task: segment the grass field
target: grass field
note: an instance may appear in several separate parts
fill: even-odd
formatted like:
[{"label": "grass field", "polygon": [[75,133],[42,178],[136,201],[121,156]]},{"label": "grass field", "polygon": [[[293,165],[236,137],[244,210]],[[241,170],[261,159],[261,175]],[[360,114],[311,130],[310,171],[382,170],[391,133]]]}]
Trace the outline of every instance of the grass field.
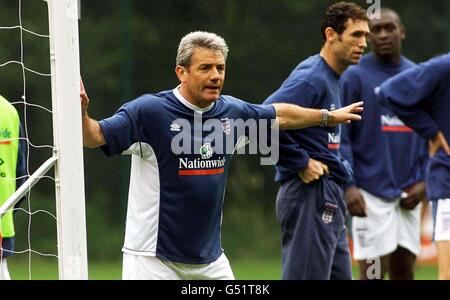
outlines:
[{"label": "grass field", "polygon": [[[241,260],[235,260],[231,262],[237,280],[278,280],[281,278],[280,263],[278,260],[269,261]],[[89,265],[89,279],[94,280],[117,280],[121,278],[121,262],[91,262]],[[53,280],[58,278],[57,273],[57,264],[55,258],[33,258],[31,267],[32,271],[32,275],[31,279],[36,280]],[[26,259],[11,258],[8,262],[9,267],[12,278],[16,280],[25,280],[29,279],[28,262]],[[437,278],[437,270],[435,266],[418,266],[416,272],[416,279],[421,280],[433,280]],[[353,274],[357,274],[357,268],[354,266]]]}]

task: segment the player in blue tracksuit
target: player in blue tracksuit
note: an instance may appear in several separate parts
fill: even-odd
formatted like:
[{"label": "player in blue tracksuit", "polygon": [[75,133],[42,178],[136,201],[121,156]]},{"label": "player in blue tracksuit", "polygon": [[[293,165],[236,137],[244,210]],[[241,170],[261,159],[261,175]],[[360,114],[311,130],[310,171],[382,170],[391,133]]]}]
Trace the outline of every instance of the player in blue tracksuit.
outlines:
[{"label": "player in blue tracksuit", "polygon": [[[351,179],[351,167],[340,155],[341,127],[329,128],[314,127],[306,129],[280,132],[280,157],[276,167],[276,175],[275,180],[281,184],[276,200],[277,216],[282,232],[282,265],[283,279],[351,279],[351,265],[344,221],[346,213],[343,185]],[[366,46],[366,37],[369,33],[366,12],[356,4],[342,2],[328,7],[322,28],[323,46],[321,52],[300,63],[278,90],[263,103],[270,104],[282,101],[287,101],[301,106],[334,110],[342,106],[339,96],[339,76],[350,65],[358,63]]]},{"label": "player in blue tracksuit", "polygon": [[426,176],[427,190],[427,195],[433,204],[433,213],[435,221],[434,238],[437,246],[439,265],[439,279],[450,279],[450,150],[448,144],[450,137],[450,53],[430,60],[406,71],[389,80],[381,86],[380,95],[381,101],[393,111],[409,126],[430,142],[430,153],[431,157]]},{"label": "player in blue tracksuit", "polygon": [[382,268],[380,274],[382,278],[387,270],[392,280],[413,280],[415,259],[420,252],[420,203],[425,195],[425,185],[424,181],[427,156],[426,140],[417,135],[386,107],[380,104],[377,95],[380,85],[389,78],[416,65],[401,55],[402,41],[405,37],[405,31],[397,12],[382,7],[380,18],[370,20],[370,40],[373,52],[363,57],[358,65],[352,66],[344,72],[340,80],[340,89],[343,105],[362,100],[366,103],[362,121],[343,128],[341,153],[352,165],[354,173],[352,182],[346,187],[346,198],[349,212],[352,217],[353,258],[360,262],[360,279],[372,278],[368,272],[374,258],[380,258]]},{"label": "player in blue tracksuit", "polygon": [[132,158],[131,176],[123,259],[123,279],[234,279],[233,274],[220,242],[223,199],[231,157],[241,136],[235,132],[234,121],[265,121],[270,125],[272,120],[277,120],[280,129],[302,128],[321,124],[323,118],[330,113],[329,126],[342,122],[361,119],[354,112],[361,112],[361,103],[332,112],[301,108],[292,104],[258,105],[250,104],[230,96],[220,96],[225,76],[225,68],[228,48],[224,40],[215,34],[204,32],[192,32],[181,40],[178,51],[176,73],[180,82],[177,88],[151,95],[145,95],[124,105],[114,116],[97,122],[88,116],[87,111],[89,100],[83,88],[81,92],[84,144],[88,147],[101,147],[107,155],[131,154]]}]

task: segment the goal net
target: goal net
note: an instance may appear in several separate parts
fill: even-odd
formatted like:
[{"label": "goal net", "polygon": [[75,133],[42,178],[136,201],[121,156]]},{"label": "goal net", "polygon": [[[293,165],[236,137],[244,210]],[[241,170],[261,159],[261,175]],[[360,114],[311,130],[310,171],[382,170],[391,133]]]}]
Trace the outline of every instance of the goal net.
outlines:
[{"label": "goal net", "polygon": [[[79,93],[80,87],[80,80],[78,30],[79,0],[1,0],[0,5],[0,38],[2,42],[0,49],[0,94],[14,105],[19,114],[23,130],[22,140],[26,146],[26,180],[9,199],[0,199],[0,214],[2,218],[12,212],[16,221],[15,232],[16,244],[11,261],[25,256],[28,262],[28,279],[42,279],[38,274],[34,274],[32,260],[36,257],[57,261],[57,271],[59,279],[87,279],[87,257],[83,159],[81,119]],[[50,235],[55,236],[53,245],[42,245],[39,240],[51,241]],[[4,146],[12,140],[6,136],[0,138]],[[16,180],[15,177],[0,176],[0,180],[7,181]],[[14,274],[9,259],[10,273]]]}]

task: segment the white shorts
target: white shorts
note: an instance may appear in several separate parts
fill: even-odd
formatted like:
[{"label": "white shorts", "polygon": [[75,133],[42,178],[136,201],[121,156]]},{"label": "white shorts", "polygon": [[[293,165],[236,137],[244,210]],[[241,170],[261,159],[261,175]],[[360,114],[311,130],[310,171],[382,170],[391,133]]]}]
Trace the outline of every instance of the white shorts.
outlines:
[{"label": "white shorts", "polygon": [[435,242],[444,241],[450,241],[450,199],[443,199],[436,202],[432,202],[433,208],[433,214],[435,227],[434,228],[434,238]]},{"label": "white shorts", "polygon": [[363,190],[360,190],[366,203],[367,211],[367,217],[363,218],[357,217],[352,217],[352,233],[354,245],[353,250],[353,257],[357,260],[365,260],[385,256],[394,252],[400,246],[410,251],[417,256],[419,255],[421,246],[420,241],[420,219],[421,203],[413,210],[405,210],[400,207],[400,200],[392,201],[386,201]]},{"label": "white shorts", "polygon": [[123,266],[122,279],[125,280],[233,280],[235,279],[228,260],[224,253],[215,261],[211,263],[198,265],[192,264],[185,264],[173,262],[161,259],[157,257],[141,256],[125,253],[123,255]]}]

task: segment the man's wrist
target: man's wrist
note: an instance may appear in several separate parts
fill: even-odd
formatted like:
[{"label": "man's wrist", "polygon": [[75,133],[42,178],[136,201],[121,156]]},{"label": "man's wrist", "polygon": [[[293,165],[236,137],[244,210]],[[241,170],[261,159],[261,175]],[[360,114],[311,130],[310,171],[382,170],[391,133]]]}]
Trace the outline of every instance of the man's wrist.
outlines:
[{"label": "man's wrist", "polygon": [[322,118],[321,122],[320,127],[327,127],[328,125],[330,113],[331,112],[326,109],[322,109],[320,110],[321,112]]}]

